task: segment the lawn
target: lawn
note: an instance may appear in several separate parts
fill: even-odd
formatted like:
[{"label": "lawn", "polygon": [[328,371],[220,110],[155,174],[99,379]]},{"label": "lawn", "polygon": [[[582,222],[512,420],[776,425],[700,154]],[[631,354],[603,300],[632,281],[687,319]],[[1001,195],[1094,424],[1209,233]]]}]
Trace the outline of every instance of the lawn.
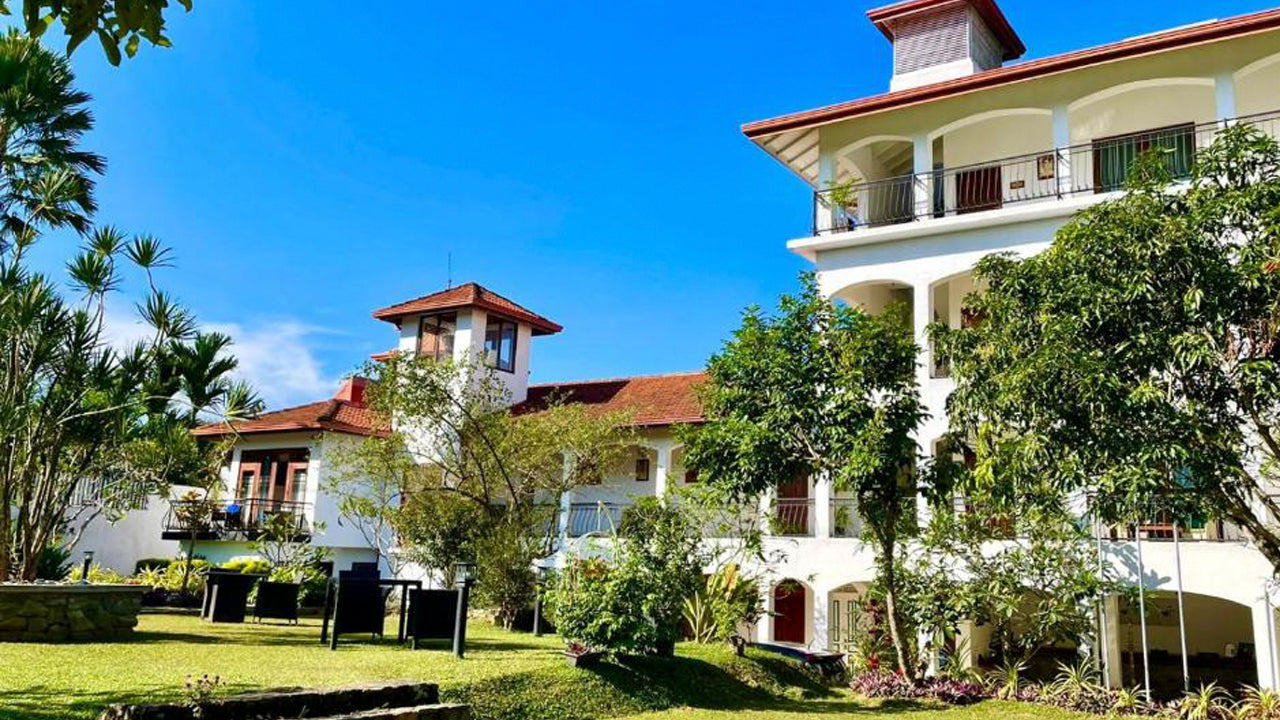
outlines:
[{"label": "lawn", "polygon": [[876,704],[858,700],[842,690],[825,687],[787,661],[755,652],[738,659],[726,648],[682,644],[674,659],[640,659],[584,671],[565,667],[558,638],[506,632],[480,621],[470,624],[467,659],[457,661],[445,647],[412,652],[391,642],[346,642],[334,653],[318,642],[318,623],[306,620],[300,626],[209,625],[191,616],[142,615],[136,637],[128,642],[84,644],[0,644],[0,720],[92,718],[108,703],[178,699],[186,674],[220,675],[226,692],[272,687],[342,685],[376,680],[421,679],[439,683],[444,699],[472,703],[480,720],[628,718],[632,720],[729,720],[735,718],[782,720],[812,716],[874,718],[903,715],[919,720],[976,720],[995,717],[1032,720],[1065,720],[1072,715],[1040,707],[992,703],[956,710],[916,704]]}]

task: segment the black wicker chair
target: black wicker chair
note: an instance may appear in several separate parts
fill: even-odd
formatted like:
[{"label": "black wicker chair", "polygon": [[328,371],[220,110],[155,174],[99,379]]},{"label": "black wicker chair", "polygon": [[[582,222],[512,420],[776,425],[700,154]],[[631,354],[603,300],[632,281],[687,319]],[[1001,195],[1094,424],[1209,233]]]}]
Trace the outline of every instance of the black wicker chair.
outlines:
[{"label": "black wicker chair", "polygon": [[454,633],[459,595],[458,590],[409,588],[409,605],[407,625],[407,634],[411,640],[411,648],[417,650],[420,640],[452,640]]},{"label": "black wicker chair", "polygon": [[264,580],[258,584],[257,594],[254,607],[254,619],[260,622],[263,618],[271,619],[286,620],[296,624],[298,620],[298,604],[300,584],[296,583],[272,582]]}]

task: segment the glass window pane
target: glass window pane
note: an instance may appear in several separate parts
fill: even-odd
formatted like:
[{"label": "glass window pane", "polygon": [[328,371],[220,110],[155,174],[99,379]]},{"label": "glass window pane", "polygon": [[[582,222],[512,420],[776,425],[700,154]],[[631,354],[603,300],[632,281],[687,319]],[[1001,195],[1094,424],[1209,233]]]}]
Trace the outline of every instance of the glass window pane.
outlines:
[{"label": "glass window pane", "polygon": [[516,325],[513,323],[503,323],[499,361],[499,367],[504,370],[509,371],[514,371],[515,357],[516,331]]}]

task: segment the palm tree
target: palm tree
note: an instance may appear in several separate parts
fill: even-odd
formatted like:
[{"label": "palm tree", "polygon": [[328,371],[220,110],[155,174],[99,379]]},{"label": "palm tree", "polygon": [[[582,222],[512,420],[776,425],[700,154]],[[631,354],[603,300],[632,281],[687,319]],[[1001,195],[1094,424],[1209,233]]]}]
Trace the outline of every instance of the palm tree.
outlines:
[{"label": "palm tree", "polygon": [[30,243],[38,227],[70,227],[83,234],[90,229],[90,219],[96,207],[93,197],[94,184],[91,175],[103,173],[105,162],[101,156],[80,148],[79,141],[93,127],[93,118],[86,106],[91,96],[73,87],[74,77],[66,58],[46,50],[36,41],[12,29],[0,39],[0,251],[13,242]]}]

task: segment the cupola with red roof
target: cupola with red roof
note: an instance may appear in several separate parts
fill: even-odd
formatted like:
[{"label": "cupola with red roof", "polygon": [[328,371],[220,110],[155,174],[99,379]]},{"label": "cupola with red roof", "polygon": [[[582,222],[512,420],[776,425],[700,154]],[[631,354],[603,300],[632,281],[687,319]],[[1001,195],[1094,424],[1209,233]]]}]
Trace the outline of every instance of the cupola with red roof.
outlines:
[{"label": "cupola with red roof", "polygon": [[906,0],[868,11],[868,18],[893,43],[893,73],[889,90],[896,91],[971,75],[999,67],[1006,61],[1018,59],[1026,48],[994,0]]},{"label": "cupola with red roof", "polygon": [[395,324],[400,335],[397,347],[374,358],[386,357],[389,352],[425,354],[442,359],[448,358],[456,362],[477,361],[491,368],[507,387],[511,404],[522,402],[527,396],[531,339],[536,336],[552,335],[563,330],[560,325],[477,283],[471,282],[385,307],[374,312],[372,317]]}]

